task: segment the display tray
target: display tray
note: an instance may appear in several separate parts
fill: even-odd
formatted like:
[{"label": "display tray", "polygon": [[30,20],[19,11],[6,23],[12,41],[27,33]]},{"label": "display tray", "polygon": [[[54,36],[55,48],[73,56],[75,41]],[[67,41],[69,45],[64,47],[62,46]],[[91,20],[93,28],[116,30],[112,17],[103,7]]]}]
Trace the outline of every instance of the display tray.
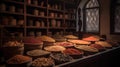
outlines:
[{"label": "display tray", "polygon": [[[62,63],[57,65],[57,64],[54,66],[53,67],[100,67],[100,66],[88,66],[87,63],[93,64],[94,65],[94,63],[91,63],[91,62],[95,62],[95,63],[98,62],[98,63],[101,63],[101,62],[104,63],[104,62],[107,62],[113,58],[115,58],[115,60],[111,62],[115,62],[115,63],[117,62],[120,61],[120,60],[116,59],[117,58],[120,56],[120,46],[117,46],[117,47],[113,47],[109,49],[106,49],[106,50],[94,54],[96,54],[88,55],[88,56],[84,56],[80,58],[74,59],[71,61],[69,62]],[[5,64],[3,64],[2,65],[0,64],[0,67],[6,67],[6,65]],[[110,57],[110,55],[119,55],[117,57],[116,56],[112,56],[112,58]],[[110,66],[101,66],[101,67],[110,67]],[[81,63],[82,65],[87,65],[87,66],[81,66]],[[104,60],[107,60],[107,61],[104,61]],[[100,60],[98,60],[99,58]],[[108,60],[108,59],[110,59]],[[103,60],[101,61],[101,60]],[[101,57],[102,57],[102,58]],[[115,66],[114,66],[115,67]]]},{"label": "display tray", "polygon": [[[110,49],[108,49],[104,51],[96,53],[92,55],[84,56],[81,58],[72,60],[71,62],[61,63],[63,64],[56,65],[53,67],[75,67],[73,66],[78,67],[85,67],[83,66],[77,66],[77,64],[80,65],[82,65],[79,63],[84,62],[85,63],[90,62],[87,60],[90,60],[99,56],[100,56],[108,54],[112,54],[114,50],[115,51],[117,51],[115,50],[119,51],[119,53],[116,55],[120,55],[120,50],[120,46],[116,47],[114,47]],[[106,56],[102,56],[104,57]],[[107,57],[106,59],[108,59]],[[99,60],[98,62],[100,62]],[[85,65],[84,63],[83,65]],[[116,52],[114,52],[114,53],[115,53]],[[108,56],[109,58],[109,55]],[[114,58],[115,58],[115,57],[114,56]],[[96,59],[95,58],[95,60],[96,60]],[[88,62],[86,62],[86,61],[87,61]],[[88,65],[88,67],[89,67],[89,66]],[[95,67],[96,67],[96,66],[95,65]]]}]

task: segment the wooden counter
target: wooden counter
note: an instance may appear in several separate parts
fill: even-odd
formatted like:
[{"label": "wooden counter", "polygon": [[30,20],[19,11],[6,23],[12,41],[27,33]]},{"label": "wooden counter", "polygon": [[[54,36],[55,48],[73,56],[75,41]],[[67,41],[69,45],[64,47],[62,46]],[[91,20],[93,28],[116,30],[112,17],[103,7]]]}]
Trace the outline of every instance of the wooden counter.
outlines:
[{"label": "wooden counter", "polygon": [[83,58],[72,60],[74,61],[64,63],[62,64],[57,65],[54,67],[120,67],[120,66],[116,66],[119,65],[120,61],[118,58],[120,57],[120,46],[117,47],[114,47],[101,52],[99,52],[95,54],[87,56],[84,56]]}]

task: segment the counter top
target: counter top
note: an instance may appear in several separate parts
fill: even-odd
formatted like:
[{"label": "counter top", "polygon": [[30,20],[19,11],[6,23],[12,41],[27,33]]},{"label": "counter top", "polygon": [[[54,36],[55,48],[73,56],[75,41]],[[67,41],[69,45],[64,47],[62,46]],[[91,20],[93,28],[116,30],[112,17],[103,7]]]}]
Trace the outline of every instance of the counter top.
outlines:
[{"label": "counter top", "polygon": [[[94,59],[94,60],[92,61],[97,60],[93,58],[99,57],[97,56],[102,56],[113,53],[112,51],[116,51],[116,50],[120,52],[120,46],[116,46],[118,47],[113,47],[109,49],[107,49],[104,51],[99,52],[92,55],[87,56],[83,56],[82,58],[72,60],[71,62],[68,62],[54,66],[55,67],[67,67],[65,66],[69,67],[73,66],[74,67],[74,65],[79,64],[85,61],[90,61],[88,60]],[[118,53],[119,54],[120,56],[120,53]],[[114,55],[115,55],[115,54],[114,53]]]}]

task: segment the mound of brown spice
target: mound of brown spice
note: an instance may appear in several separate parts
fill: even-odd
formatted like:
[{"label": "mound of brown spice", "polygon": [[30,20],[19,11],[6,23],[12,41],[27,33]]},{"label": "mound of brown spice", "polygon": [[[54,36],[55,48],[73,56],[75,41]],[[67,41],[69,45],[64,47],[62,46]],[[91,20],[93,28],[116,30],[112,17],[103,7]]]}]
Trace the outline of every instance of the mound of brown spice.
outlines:
[{"label": "mound of brown spice", "polygon": [[16,55],[14,56],[7,61],[8,64],[20,64],[25,63],[33,60],[31,59],[33,58],[31,58],[27,56],[20,55]]}]

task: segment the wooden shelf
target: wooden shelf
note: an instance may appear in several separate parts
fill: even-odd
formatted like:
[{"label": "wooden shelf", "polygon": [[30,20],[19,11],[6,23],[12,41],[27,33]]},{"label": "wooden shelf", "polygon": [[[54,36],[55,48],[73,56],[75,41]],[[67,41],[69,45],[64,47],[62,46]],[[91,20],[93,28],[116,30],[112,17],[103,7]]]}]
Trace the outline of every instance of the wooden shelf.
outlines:
[{"label": "wooden shelf", "polygon": [[19,15],[23,15],[24,17],[24,15],[25,14],[16,12],[4,11],[0,11],[0,13],[7,14]]},{"label": "wooden shelf", "polygon": [[24,5],[24,2],[19,2],[16,0],[17,1],[7,0],[1,0],[4,2],[12,3],[22,5]]},{"label": "wooden shelf", "polygon": [[31,17],[42,18],[47,18],[47,16],[38,16],[30,14],[27,14],[27,16]]},{"label": "wooden shelf", "polygon": [[67,27],[65,28],[70,30],[71,29],[76,29],[76,27]]},{"label": "wooden shelf", "polygon": [[29,28],[30,30],[30,28],[39,29],[47,29],[47,27],[42,27],[32,26],[28,26],[25,28]]},{"label": "wooden shelf", "polygon": [[66,28],[60,27],[49,27],[49,29],[64,29]]},{"label": "wooden shelf", "polygon": [[3,25],[3,27],[7,27],[18,28],[24,28],[24,26],[19,26],[15,25],[17,26],[11,25]]},{"label": "wooden shelf", "polygon": [[66,14],[71,14],[75,15],[75,13],[70,11],[65,11]]},{"label": "wooden shelf", "polygon": [[66,19],[64,20],[72,21],[76,21],[76,19]]},{"label": "wooden shelf", "polygon": [[47,9],[47,7],[39,6],[38,4],[38,6],[31,4],[27,4],[27,6],[32,7],[34,7],[42,9]]},{"label": "wooden shelf", "polygon": [[63,10],[58,9],[48,8],[48,10],[53,11],[59,12],[63,13],[65,11]]},{"label": "wooden shelf", "polygon": [[[71,15],[69,16],[75,15],[75,13],[67,11],[66,10],[70,9],[65,6],[73,6],[75,5],[71,3],[73,2],[71,2],[60,0],[39,0],[38,3],[39,1],[38,5],[35,5],[32,3],[34,0],[31,1],[31,4],[29,4],[28,5],[27,0],[21,0],[24,2],[22,2],[15,0],[2,0],[3,6],[5,3],[5,7],[7,8],[11,8],[8,6],[13,6],[13,9],[15,6],[15,11],[17,12],[13,12],[7,11],[10,9],[6,9],[6,11],[0,11],[0,16],[1,14],[2,19],[5,19],[3,18],[9,16],[11,17],[17,20],[17,21],[19,20],[23,20],[24,22],[24,26],[18,26],[6,25],[3,27],[12,28],[16,28],[16,30],[19,28],[23,28],[23,32],[24,36],[27,36],[28,31],[26,30],[34,29],[38,29],[36,30],[41,29],[39,30],[45,29],[45,34],[48,34],[49,32],[49,30],[55,30],[52,32],[57,32],[63,30],[61,31],[66,32],[66,29],[69,30],[73,29],[72,30],[72,31],[75,30],[75,27],[69,28],[66,26],[67,27],[63,27],[64,25],[62,24],[67,24],[65,23],[70,22],[76,24],[76,23],[75,19],[66,19],[64,18],[65,14],[68,14],[68,16]],[[40,24],[42,24],[41,22],[43,21],[45,26],[47,27],[28,26],[26,25],[28,25],[30,20],[31,20],[31,24],[35,25],[35,24],[38,20],[38,25],[40,21]],[[50,27],[51,23],[55,20],[57,24],[57,22],[62,26],[60,27]],[[18,11],[17,13],[18,9],[22,9],[23,11],[23,13],[18,13]],[[44,2],[44,5],[41,6],[41,2]],[[55,17],[50,17],[53,15],[51,14],[52,12]],[[39,15],[34,15],[33,13],[37,13]],[[43,13],[46,16],[42,16]],[[50,5],[50,8],[47,6]],[[58,8],[59,9],[54,9],[54,8]],[[11,19],[6,18],[9,20]],[[57,6],[57,7],[54,6],[58,5]],[[72,7],[71,9],[73,9]],[[5,17],[4,15],[5,13]]]},{"label": "wooden shelf", "polygon": [[64,21],[64,18],[54,17],[48,17],[48,19],[63,19]]}]

